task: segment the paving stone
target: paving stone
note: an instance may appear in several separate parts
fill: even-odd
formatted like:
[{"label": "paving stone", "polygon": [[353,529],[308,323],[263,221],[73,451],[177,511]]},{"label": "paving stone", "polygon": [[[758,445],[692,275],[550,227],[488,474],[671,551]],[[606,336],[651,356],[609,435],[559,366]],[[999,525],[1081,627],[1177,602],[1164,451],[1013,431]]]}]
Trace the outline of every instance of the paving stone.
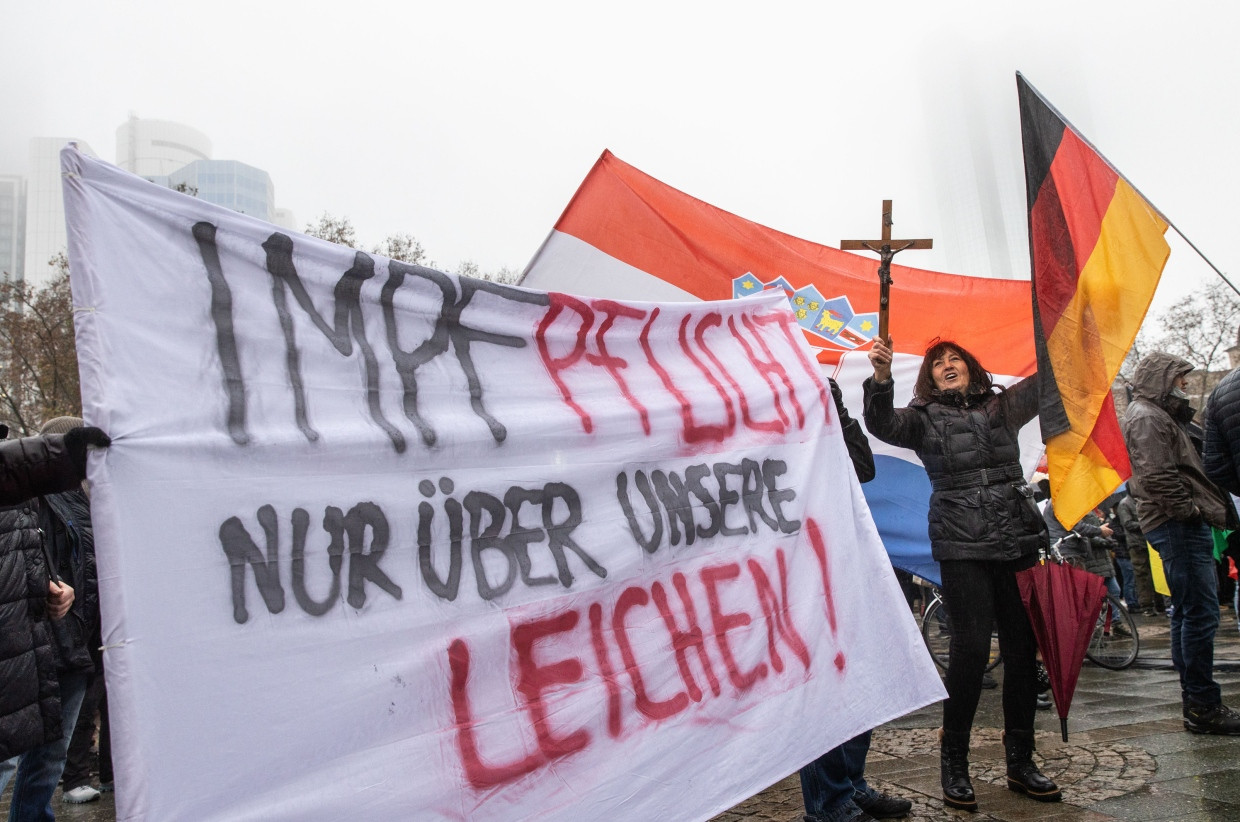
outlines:
[{"label": "paving stone", "polygon": [[1202,738],[1183,730],[1182,725],[1178,728],[1174,728],[1150,735],[1130,738],[1128,743],[1141,747],[1157,757],[1165,754],[1193,749],[1202,744]]},{"label": "paving stone", "polygon": [[1185,749],[1164,754],[1158,757],[1159,767],[1158,781],[1165,781],[1182,777],[1234,770],[1240,762],[1240,738],[1233,738],[1221,744],[1212,741],[1223,738],[1197,736],[1197,744]]},{"label": "paving stone", "polygon": [[[1037,712],[1035,759],[1046,774],[1060,783],[1065,799],[1060,803],[1038,803],[1008,790],[1000,734],[1002,724],[1001,689],[983,691],[972,737],[971,773],[980,806],[977,815],[946,808],[940,797],[937,730],[941,722],[941,704],[931,705],[876,728],[867,771],[868,781],[878,789],[912,800],[911,822],[1060,820],[1102,822],[1119,819],[1146,822],[1240,821],[1240,739],[1192,735],[1183,730],[1178,676],[1170,667],[1166,618],[1138,620],[1143,649],[1137,665],[1117,673],[1086,664],[1082,670],[1069,715],[1069,742],[1062,742],[1055,712]],[[1216,676],[1227,704],[1240,708],[1240,634],[1227,631],[1228,611],[1216,642]],[[793,788],[772,791],[773,819],[800,820],[799,789],[792,778]],[[762,807],[766,791],[737,807]],[[716,819],[731,822],[758,817],[722,815]],[[994,672],[1002,682],[1002,665]]]},{"label": "paving stone", "polygon": [[1157,787],[1164,790],[1198,796],[1207,796],[1212,799],[1240,805],[1240,780],[1237,780],[1235,772],[1230,770],[1170,780],[1162,783]]},{"label": "paving stone", "polygon": [[1240,805],[1172,791],[1163,791],[1151,788],[1145,791],[1107,800],[1093,805],[1091,809],[1133,822],[1153,822],[1157,820],[1174,820],[1178,822],[1194,814],[1202,814],[1205,818],[1215,820],[1240,820]]}]

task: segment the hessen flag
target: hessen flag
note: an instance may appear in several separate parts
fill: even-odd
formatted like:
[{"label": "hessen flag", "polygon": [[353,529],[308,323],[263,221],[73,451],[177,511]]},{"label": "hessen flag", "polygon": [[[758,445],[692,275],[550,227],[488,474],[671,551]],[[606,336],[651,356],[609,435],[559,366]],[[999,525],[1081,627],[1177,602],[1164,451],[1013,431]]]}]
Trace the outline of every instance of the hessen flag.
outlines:
[{"label": "hessen flag", "polygon": [[1021,75],[1017,74],[1028,204],[1036,343],[1041,392],[1040,417],[1055,515],[1069,529],[1131,475],[1129,463],[1110,389],[1143,321],[1170,252],[1164,236],[1168,223]]},{"label": "hessen flag", "polygon": [[[771,292],[784,293],[826,372],[839,382],[851,412],[861,418],[861,382],[872,373],[866,354],[877,329],[878,287],[877,260],[800,239],[733,215],[662,183],[605,151],[587,176],[526,271],[523,285],[615,299],[714,300]],[[953,339],[977,355],[1001,386],[1035,371],[1029,281],[968,277],[892,265],[890,330],[896,354],[893,366],[898,405],[908,402],[924,350],[936,339]],[[931,487],[914,453],[873,440],[878,476],[862,488],[893,564],[936,583],[940,574],[930,555],[926,518]],[[1034,425],[1022,430],[1022,461],[1030,474],[1043,450]]]},{"label": "hessen flag", "polygon": [[171,191],[66,148],[62,161],[84,416],[114,441],[89,464],[120,820],[472,820],[476,822],[709,819],[859,733],[943,697],[943,688],[887,562],[847,453],[829,390],[784,298],[667,304],[580,298],[459,277],[326,243]]}]

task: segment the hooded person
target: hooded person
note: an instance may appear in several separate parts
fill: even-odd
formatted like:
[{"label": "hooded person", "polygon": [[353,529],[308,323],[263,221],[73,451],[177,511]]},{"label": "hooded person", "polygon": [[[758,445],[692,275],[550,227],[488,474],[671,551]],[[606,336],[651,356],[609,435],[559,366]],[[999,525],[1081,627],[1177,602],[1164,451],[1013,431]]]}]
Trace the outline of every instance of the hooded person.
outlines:
[{"label": "hooded person", "polygon": [[1171,354],[1157,351],[1140,360],[1133,377],[1133,398],[1125,414],[1123,429],[1132,469],[1128,490],[1135,503],[1141,532],[1161,557],[1171,594],[1171,648],[1173,664],[1180,678],[1185,729],[1195,733],[1240,735],[1240,715],[1222,704],[1220,687],[1213,678],[1214,640],[1219,621],[1216,573],[1211,528],[1228,526],[1230,502],[1208,477],[1189,429],[1194,413],[1185,390],[1192,364]]}]

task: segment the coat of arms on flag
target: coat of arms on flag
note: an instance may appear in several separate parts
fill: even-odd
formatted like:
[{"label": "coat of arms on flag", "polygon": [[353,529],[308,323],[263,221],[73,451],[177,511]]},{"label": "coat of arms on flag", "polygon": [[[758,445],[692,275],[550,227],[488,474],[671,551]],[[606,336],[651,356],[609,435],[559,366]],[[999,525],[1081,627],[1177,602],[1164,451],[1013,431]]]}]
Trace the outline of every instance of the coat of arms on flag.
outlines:
[{"label": "coat of arms on flag", "polygon": [[779,277],[769,281],[762,281],[749,271],[732,281],[733,299],[781,290],[787,295],[798,324],[809,336],[812,344],[850,350],[858,348],[870,342],[877,333],[877,312],[856,313],[847,295],[841,295],[827,300],[813,283],[795,291],[785,278]]}]

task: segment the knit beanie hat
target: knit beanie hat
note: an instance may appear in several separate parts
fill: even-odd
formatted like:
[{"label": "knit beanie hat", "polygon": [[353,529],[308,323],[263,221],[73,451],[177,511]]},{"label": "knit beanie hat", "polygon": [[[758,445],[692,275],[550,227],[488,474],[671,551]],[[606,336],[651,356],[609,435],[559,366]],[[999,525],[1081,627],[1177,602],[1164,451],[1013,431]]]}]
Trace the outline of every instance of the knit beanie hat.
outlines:
[{"label": "knit beanie hat", "polygon": [[47,421],[43,425],[40,430],[40,434],[63,434],[73,429],[85,426],[83,421],[80,417],[66,416],[60,416]]}]

